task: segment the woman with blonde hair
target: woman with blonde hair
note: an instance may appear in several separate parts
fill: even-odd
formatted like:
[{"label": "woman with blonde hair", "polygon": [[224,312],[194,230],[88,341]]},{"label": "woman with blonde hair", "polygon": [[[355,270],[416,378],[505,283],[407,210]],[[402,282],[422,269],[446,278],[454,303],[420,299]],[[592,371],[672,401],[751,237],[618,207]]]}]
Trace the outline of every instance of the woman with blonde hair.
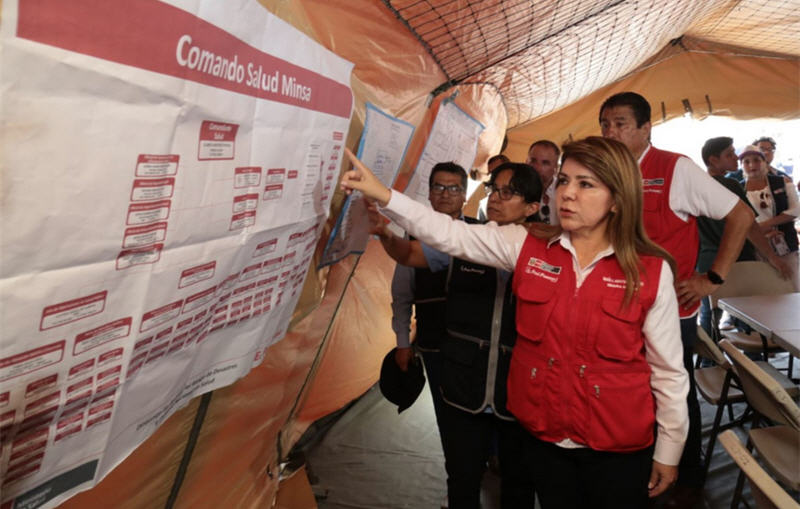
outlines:
[{"label": "woman with blonde hair", "polygon": [[542,508],[597,507],[646,507],[647,499],[663,492],[677,479],[677,468],[688,429],[687,407],[688,377],[683,366],[677,303],[673,286],[673,262],[667,253],[649,240],[643,229],[641,177],[636,163],[624,144],[595,136],[566,145],[556,186],[556,206],[560,227],[535,226],[529,231],[522,225],[469,225],[434,212],[382,184],[348,151],[355,168],[344,175],[341,186],[347,191],[357,189],[384,207],[383,212],[419,239],[437,249],[474,262],[514,271],[512,286],[517,299],[517,333],[508,380],[508,408],[530,433],[526,449]]}]

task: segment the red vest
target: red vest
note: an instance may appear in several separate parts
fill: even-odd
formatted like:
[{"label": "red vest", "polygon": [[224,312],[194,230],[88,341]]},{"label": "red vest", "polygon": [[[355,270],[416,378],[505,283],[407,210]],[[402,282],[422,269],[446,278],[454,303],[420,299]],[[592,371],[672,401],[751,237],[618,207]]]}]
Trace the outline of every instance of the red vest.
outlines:
[{"label": "red vest", "polygon": [[508,381],[508,408],[529,432],[541,440],[555,443],[567,438],[586,445],[595,450],[623,452],[640,450],[652,444],[654,439],[655,404],[650,385],[651,370],[645,358],[642,325],[657,293],[662,259],[642,255],[640,273],[643,285],[628,307],[620,309],[625,289],[625,277],[614,255],[600,260],[580,288],[576,288],[571,254],[556,241],[548,247],[545,241],[529,236],[522,248],[514,274],[513,288],[517,298],[517,340],[513,351]]},{"label": "red vest", "polygon": [[[657,149],[651,146],[640,165],[643,182],[643,218],[645,229],[649,237],[672,255],[675,260],[678,272],[675,276],[676,281],[688,279],[694,274],[699,248],[699,237],[695,216],[689,216],[688,221],[684,221],[673,212],[669,205],[669,197],[676,161],[682,155]],[[680,318],[685,318],[693,315],[699,307],[699,302],[689,308],[679,307]]]}]

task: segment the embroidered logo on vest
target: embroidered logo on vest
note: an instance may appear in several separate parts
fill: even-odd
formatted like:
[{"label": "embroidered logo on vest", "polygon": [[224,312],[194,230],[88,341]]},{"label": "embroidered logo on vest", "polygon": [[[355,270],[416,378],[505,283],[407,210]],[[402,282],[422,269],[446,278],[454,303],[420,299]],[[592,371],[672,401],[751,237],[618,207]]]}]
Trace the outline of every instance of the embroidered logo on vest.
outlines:
[{"label": "embroidered logo on vest", "polygon": [[533,257],[531,257],[528,262],[528,267],[524,268],[526,273],[538,276],[553,282],[557,281],[558,277],[547,276],[544,272],[555,275],[559,275],[562,269],[560,266],[556,266],[549,264],[543,260]]},{"label": "embroidered logo on vest", "polygon": [[462,265],[461,267],[460,265],[460,271],[462,272],[478,274],[483,274],[487,271],[484,269],[475,268],[471,267],[467,267]]},{"label": "embroidered logo on vest", "polygon": [[663,187],[665,183],[664,178],[655,178],[653,179],[643,179],[642,183],[643,185],[643,192],[648,193],[663,193],[663,190],[654,187]]}]

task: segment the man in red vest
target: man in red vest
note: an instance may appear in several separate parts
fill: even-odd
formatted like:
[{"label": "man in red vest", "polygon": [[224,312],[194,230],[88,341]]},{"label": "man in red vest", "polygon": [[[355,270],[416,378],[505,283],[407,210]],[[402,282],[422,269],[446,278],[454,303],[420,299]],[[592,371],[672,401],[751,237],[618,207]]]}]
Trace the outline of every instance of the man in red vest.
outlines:
[{"label": "man in red vest", "polygon": [[[684,361],[690,380],[688,400],[690,424],[686,445],[680,463],[678,484],[669,503],[677,507],[690,507],[701,494],[704,478],[701,456],[701,421],[692,364],[693,347],[696,340],[697,314],[701,299],[714,291],[721,285],[740,252],[753,217],[752,210],[734,194],[718,183],[686,156],[657,149],[650,144],[651,110],[649,103],[641,95],[631,92],[624,92],[609,97],[601,107],[599,119],[603,136],[624,143],[639,162],[644,193],[643,216],[646,231],[649,237],[668,251],[675,259],[678,271],[675,284],[679,305]],[[699,247],[699,238],[696,222],[698,216],[725,220],[725,226],[717,254],[709,270],[703,274],[694,271]]]}]

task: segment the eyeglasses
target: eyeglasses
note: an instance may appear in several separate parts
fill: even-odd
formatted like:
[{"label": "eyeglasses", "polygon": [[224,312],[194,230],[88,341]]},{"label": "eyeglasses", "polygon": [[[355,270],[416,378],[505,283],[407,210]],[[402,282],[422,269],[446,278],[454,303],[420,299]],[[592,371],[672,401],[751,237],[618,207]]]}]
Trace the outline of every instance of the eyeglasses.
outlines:
[{"label": "eyeglasses", "polygon": [[446,186],[441,184],[436,183],[431,186],[430,190],[432,194],[440,195],[447,191],[448,194],[455,195],[460,194],[463,190],[462,186],[454,184]]},{"label": "eyeglasses", "polygon": [[493,185],[489,184],[484,184],[487,196],[490,196],[496,192],[501,200],[506,201],[510,200],[514,195],[522,195],[518,191],[514,190],[510,187],[497,187]]}]

